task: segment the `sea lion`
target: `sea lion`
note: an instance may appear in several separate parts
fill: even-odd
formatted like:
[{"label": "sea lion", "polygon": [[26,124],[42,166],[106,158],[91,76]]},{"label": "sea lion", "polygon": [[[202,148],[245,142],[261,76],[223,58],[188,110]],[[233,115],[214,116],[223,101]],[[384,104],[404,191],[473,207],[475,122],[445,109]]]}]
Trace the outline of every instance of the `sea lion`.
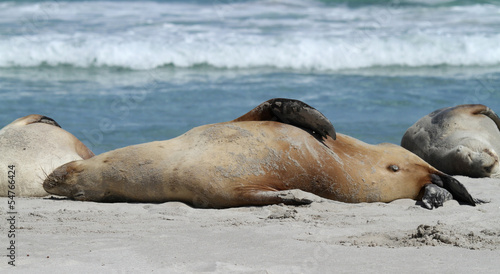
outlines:
[{"label": "sea lion", "polygon": [[345,135],[337,134],[328,119],[315,109],[299,101],[287,99],[272,99],[262,104],[243,116],[230,122],[200,126],[174,139],[130,146],[105,153],[87,160],[70,162],[56,169],[44,182],[44,189],[50,193],[84,201],[115,202],[153,202],[182,201],[198,207],[208,207],[219,208],[282,203],[289,204],[303,204],[311,201],[297,198],[286,190],[299,189],[330,199],[349,203],[368,202],[389,202],[400,198],[422,199],[427,208],[438,206],[451,197],[474,206],[476,202],[457,180],[437,170],[412,153],[398,146],[388,144],[370,145]]},{"label": "sea lion", "polygon": [[439,170],[452,175],[463,175],[471,177],[500,177],[500,173],[498,153],[500,149],[500,118],[488,107],[478,104],[461,105],[439,109],[422,118],[408,129],[401,140],[401,145],[416,154]]},{"label": "sea lion", "polygon": [[9,189],[14,196],[34,197],[47,196],[48,194],[43,188],[43,182],[47,175],[51,173],[55,168],[70,161],[77,160],[87,159],[95,155],[83,143],[70,133],[62,129],[57,122],[50,118],[45,116],[32,114],[18,119],[14,121],[0,130],[0,196],[4,197],[9,196]]}]

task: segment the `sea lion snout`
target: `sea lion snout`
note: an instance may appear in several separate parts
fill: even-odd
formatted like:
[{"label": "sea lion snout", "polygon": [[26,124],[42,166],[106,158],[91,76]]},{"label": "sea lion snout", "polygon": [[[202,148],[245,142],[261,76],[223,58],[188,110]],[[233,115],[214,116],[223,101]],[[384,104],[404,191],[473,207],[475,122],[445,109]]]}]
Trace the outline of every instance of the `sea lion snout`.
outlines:
[{"label": "sea lion snout", "polygon": [[58,186],[60,185],[60,183],[64,181],[67,174],[66,168],[62,168],[60,167],[56,169],[52,172],[52,173],[48,175],[46,179],[44,180],[43,185],[44,189],[50,193],[50,191],[54,189]]},{"label": "sea lion snout", "polygon": [[43,183],[43,187],[48,193],[57,195],[68,196],[69,192],[67,186],[74,184],[73,180],[69,180],[69,176],[76,170],[72,165],[76,162],[74,161],[63,165],[57,168],[50,174],[46,178]]}]

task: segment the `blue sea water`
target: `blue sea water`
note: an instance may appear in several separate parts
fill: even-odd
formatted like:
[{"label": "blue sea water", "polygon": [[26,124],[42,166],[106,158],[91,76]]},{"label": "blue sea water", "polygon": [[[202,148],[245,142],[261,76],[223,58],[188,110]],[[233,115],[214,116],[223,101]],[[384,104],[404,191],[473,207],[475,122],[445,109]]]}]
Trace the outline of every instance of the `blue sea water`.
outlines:
[{"label": "blue sea water", "polygon": [[299,98],[320,110],[331,120],[337,131],[353,136],[369,143],[389,142],[398,144],[405,130],[421,117],[438,108],[467,103],[483,103],[500,113],[500,1],[434,0],[397,1],[339,0],[257,0],[157,1],[0,1],[0,125],[5,125],[19,117],[34,113],[43,114],[53,118],[97,153],[133,144],[172,138],[200,125],[231,120],[245,113],[263,101],[275,97]]}]

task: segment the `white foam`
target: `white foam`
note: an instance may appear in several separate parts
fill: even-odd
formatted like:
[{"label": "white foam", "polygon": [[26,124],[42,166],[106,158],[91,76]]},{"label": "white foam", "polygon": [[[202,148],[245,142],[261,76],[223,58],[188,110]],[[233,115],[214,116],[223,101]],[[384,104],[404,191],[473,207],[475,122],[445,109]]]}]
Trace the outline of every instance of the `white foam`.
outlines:
[{"label": "white foam", "polygon": [[135,69],[150,69],[171,64],[180,67],[188,67],[205,64],[220,68],[245,68],[268,67],[315,70],[331,70],[365,68],[376,66],[408,66],[412,67],[444,65],[461,66],[488,66],[500,64],[500,35],[489,36],[477,35],[453,37],[449,36],[445,37],[422,35],[405,38],[386,38],[371,37],[355,40],[333,38],[320,40],[307,38],[291,37],[284,39],[268,38],[256,36],[226,37],[184,37],[182,41],[165,42],[160,39],[129,39],[122,37],[114,37],[94,35],[47,35],[43,37],[30,37],[30,41],[21,37],[10,38],[0,42],[0,67],[32,67],[44,64],[55,66],[65,64],[84,68],[96,66],[114,66]]},{"label": "white foam", "polygon": [[[10,35],[3,35],[0,41],[0,67],[25,67],[69,65],[82,68],[106,66],[113,66],[139,70],[149,69],[170,65],[185,67],[208,65],[219,68],[245,68],[268,67],[307,70],[337,70],[392,66],[406,66],[413,67],[447,65],[454,66],[500,66],[500,37],[494,25],[500,25],[499,7],[475,5],[469,9],[462,7],[441,8],[375,7],[352,9],[340,6],[330,7],[317,4],[308,6],[304,1],[296,0],[271,5],[268,1],[197,6],[193,4],[120,2],[63,3],[51,6],[36,4],[2,4],[5,11],[0,13],[1,22],[7,25],[16,23],[17,18],[28,18],[42,12],[45,16],[43,21],[38,22],[37,28],[25,28],[25,32],[15,31]],[[475,20],[470,20],[470,15],[474,15]]]}]

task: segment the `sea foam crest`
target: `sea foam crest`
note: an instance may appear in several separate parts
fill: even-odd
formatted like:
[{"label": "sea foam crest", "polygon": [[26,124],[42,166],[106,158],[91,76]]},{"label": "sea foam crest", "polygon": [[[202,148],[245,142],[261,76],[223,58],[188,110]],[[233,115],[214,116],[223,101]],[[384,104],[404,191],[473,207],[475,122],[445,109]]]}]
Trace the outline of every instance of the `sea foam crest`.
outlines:
[{"label": "sea foam crest", "polygon": [[181,37],[177,40],[171,39],[118,36],[108,37],[94,35],[49,35],[34,37],[13,37],[0,41],[0,67],[25,67],[69,65],[83,68],[107,66],[140,70],[151,69],[168,65],[179,67],[190,67],[200,65],[207,65],[219,68],[246,68],[269,67],[306,70],[335,70],[365,68],[377,66],[407,66],[411,67],[445,65],[458,66],[491,66],[500,64],[500,35],[445,36],[418,35],[411,37],[380,38],[376,37],[358,37],[360,39],[283,37],[244,36],[232,37],[214,35]]},{"label": "sea foam crest", "polygon": [[144,2],[140,1],[82,1],[39,3],[9,2],[0,4],[0,67],[27,67],[68,65],[83,68],[109,66],[138,70],[145,70],[170,65],[178,67],[191,67],[199,65],[206,65],[218,68],[247,68],[268,67],[307,70],[337,70],[393,66],[419,67],[444,65],[457,66],[500,66],[500,35],[496,29],[499,23],[500,6],[484,4],[442,7],[404,5],[380,0],[381,5],[370,5],[351,8],[337,1],[288,0],[284,1],[257,0],[253,1],[190,1],[186,3],[175,1]]}]

